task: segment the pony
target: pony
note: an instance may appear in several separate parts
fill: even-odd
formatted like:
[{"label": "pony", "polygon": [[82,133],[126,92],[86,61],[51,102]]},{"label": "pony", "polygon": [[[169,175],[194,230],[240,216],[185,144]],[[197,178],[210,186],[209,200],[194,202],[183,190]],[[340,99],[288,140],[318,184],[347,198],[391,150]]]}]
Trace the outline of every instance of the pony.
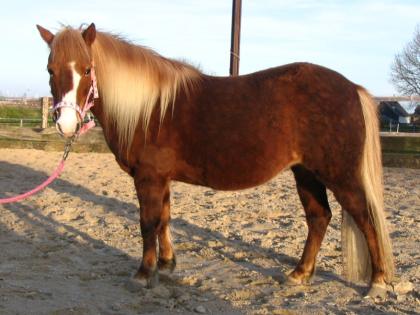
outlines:
[{"label": "pony", "polygon": [[50,75],[51,92],[55,103],[72,104],[57,108],[57,127],[64,137],[73,137],[83,121],[78,113],[91,96],[90,89],[95,80],[99,94],[91,110],[102,127],[105,139],[119,166],[133,178],[140,206],[140,224],[143,243],[143,254],[140,266],[133,278],[148,288],[157,284],[159,272],[174,271],[176,260],[170,230],[170,184],[172,180],[223,190],[244,189],[265,183],[286,168],[291,168],[295,178],[297,191],[305,211],[308,233],[302,256],[295,268],[287,277],[287,284],[308,284],[314,273],[316,258],[332,215],[327,198],[327,187],[342,207],[342,246],[345,275],[349,281],[369,281],[370,287],[369,296],[384,291],[393,278],[394,271],[391,244],[384,213],[381,152],[376,105],[369,93],[362,87],[353,83],[335,71],[310,63],[293,63],[249,74],[232,77],[219,77],[207,75],[187,63],[163,57],[149,48],[133,44],[121,37],[97,30],[93,23],[87,27],[76,29],[67,26],[55,34],[37,24],[39,33],[50,49],[47,68]]}]

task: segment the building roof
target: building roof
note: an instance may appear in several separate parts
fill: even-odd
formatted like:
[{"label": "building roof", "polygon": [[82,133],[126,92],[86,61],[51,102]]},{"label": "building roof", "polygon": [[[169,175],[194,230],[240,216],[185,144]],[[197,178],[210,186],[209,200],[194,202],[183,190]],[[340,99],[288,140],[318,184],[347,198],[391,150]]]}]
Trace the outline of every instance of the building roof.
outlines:
[{"label": "building roof", "polygon": [[410,116],[407,112],[399,103],[400,102],[392,101],[384,101],[380,102],[378,107],[380,116],[381,117],[381,121],[392,122],[397,122],[399,121],[399,117],[408,117]]}]

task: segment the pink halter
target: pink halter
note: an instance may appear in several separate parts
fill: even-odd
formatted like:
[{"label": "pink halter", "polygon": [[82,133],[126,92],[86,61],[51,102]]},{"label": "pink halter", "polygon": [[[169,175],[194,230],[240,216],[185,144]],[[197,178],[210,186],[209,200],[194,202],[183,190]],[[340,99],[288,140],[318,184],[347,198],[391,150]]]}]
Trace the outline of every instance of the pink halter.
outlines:
[{"label": "pink halter", "polygon": [[64,101],[62,101],[54,105],[52,111],[55,112],[59,109],[65,107],[73,109],[78,113],[81,119],[81,124],[82,124],[81,128],[77,131],[77,136],[81,135],[87,132],[87,131],[95,126],[95,123],[93,119],[88,121],[87,123],[83,123],[87,112],[94,106],[94,100],[99,98],[97,86],[97,80],[96,78],[94,62],[92,60],[91,72],[90,70],[91,80],[91,84],[83,109],[76,103]]}]

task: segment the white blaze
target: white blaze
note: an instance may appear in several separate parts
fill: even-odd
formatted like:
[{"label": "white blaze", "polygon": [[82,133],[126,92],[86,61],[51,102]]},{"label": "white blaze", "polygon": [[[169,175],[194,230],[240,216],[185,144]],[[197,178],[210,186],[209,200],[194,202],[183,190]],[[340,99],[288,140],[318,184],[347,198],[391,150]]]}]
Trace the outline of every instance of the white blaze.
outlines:
[{"label": "white blaze", "polygon": [[[60,109],[60,114],[59,118],[56,123],[59,124],[61,131],[65,134],[75,134],[78,122],[77,112],[73,108],[64,107]],[[69,105],[70,103],[77,104],[77,92],[81,77],[75,69],[75,62],[69,63],[72,73],[72,90],[68,91],[63,97],[62,101],[66,101]]]}]

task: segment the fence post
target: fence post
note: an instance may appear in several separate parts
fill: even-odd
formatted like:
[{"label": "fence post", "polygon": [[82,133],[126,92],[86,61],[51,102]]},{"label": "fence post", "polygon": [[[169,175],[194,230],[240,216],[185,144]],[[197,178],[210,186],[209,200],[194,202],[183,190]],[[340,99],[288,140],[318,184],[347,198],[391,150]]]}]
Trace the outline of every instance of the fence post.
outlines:
[{"label": "fence post", "polygon": [[49,103],[49,98],[47,97],[42,97],[41,101],[42,117],[41,129],[46,129],[48,126],[48,121]]}]

